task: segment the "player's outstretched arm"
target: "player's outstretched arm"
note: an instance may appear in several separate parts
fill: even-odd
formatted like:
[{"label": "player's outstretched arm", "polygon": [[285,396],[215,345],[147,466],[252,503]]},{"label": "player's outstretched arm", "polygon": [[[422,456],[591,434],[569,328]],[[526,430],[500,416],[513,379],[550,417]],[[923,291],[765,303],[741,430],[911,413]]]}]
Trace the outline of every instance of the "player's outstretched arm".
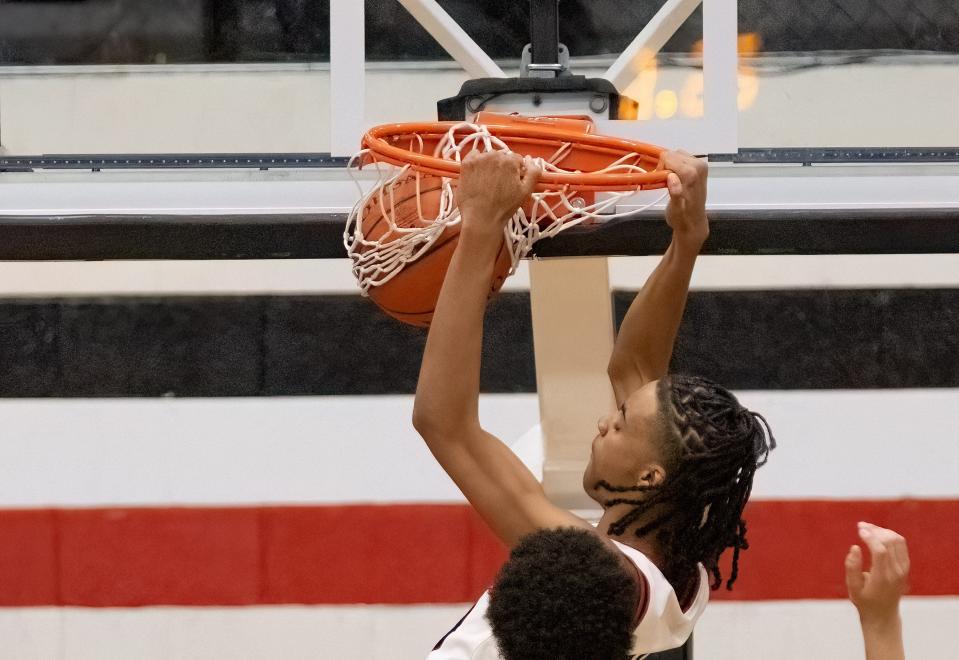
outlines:
[{"label": "player's outstretched arm", "polygon": [[705,208],[708,170],[705,161],[681,152],[667,152],[662,158],[662,167],[672,171],[666,180],[670,198],[665,217],[673,232],[672,241],[664,256],[632,303],[620,328],[609,364],[608,371],[618,406],[632,393],[648,382],[661,378],[667,373],[676,336],[685,308],[692,271],[699,251],[710,233]]},{"label": "player's outstretched arm", "polygon": [[511,546],[523,536],[545,527],[587,525],[571,514],[550,504],[539,482],[507,446],[481,428],[478,412],[483,321],[496,258],[504,239],[504,228],[509,218],[529,196],[540,176],[538,167],[514,154],[503,152],[471,153],[464,161],[456,199],[463,219],[459,240],[438,299],[424,353],[416,395],[412,422],[433,454],[474,507],[503,541]]},{"label": "player's outstretched arm", "polygon": [[905,538],[894,532],[868,523],[859,523],[858,534],[871,554],[871,566],[868,572],[864,571],[862,549],[857,545],[852,546],[845,559],[845,574],[849,597],[859,613],[867,660],[901,660],[905,659],[899,604],[902,596],[907,590],[910,562]]}]

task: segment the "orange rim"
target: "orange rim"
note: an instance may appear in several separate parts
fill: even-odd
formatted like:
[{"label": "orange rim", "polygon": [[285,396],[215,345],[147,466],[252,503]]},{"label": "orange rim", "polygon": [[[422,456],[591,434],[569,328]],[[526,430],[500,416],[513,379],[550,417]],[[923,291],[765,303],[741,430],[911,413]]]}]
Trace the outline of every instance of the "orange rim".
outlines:
[{"label": "orange rim", "polygon": [[[665,187],[668,170],[657,169],[662,154],[665,150],[661,147],[627,139],[573,131],[551,126],[486,124],[492,135],[508,142],[560,146],[565,143],[572,143],[576,149],[606,154],[615,160],[625,155],[637,155],[639,165],[653,170],[643,173],[605,172],[544,172],[537,188],[541,190],[624,191]],[[364,136],[362,144],[379,160],[401,167],[408,165],[419,171],[441,177],[458,178],[461,163],[421,153],[399,146],[399,142],[415,142],[415,136],[441,138],[454,126],[463,122],[390,123],[372,128]]]}]

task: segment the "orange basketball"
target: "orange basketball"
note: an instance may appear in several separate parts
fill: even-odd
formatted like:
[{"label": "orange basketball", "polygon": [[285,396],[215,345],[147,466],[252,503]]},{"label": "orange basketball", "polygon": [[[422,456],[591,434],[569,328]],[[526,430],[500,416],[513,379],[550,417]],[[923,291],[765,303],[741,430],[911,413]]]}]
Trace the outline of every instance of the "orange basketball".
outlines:
[{"label": "orange basketball", "polygon": [[[369,289],[369,297],[387,314],[406,323],[423,327],[430,325],[443,282],[457,244],[461,224],[447,227],[427,252],[404,266],[402,270],[386,283]],[[388,214],[392,211],[397,227],[425,227],[438,214],[442,189],[442,178],[420,173],[419,193],[420,199],[418,210],[416,174],[412,172],[409,177],[392,185],[392,199],[388,189],[384,191],[382,199]],[[363,232],[366,239],[389,245],[393,231],[383,214],[378,196],[372,196],[363,211]],[[511,259],[505,241],[496,258],[494,274],[490,287],[490,297],[500,289],[509,273]],[[420,208],[426,221],[420,220]]]}]

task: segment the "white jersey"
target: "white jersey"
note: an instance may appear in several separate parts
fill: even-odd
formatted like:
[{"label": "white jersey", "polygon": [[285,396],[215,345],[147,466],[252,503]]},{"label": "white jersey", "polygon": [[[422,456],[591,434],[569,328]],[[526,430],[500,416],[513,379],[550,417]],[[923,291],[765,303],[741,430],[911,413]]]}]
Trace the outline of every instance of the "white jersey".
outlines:
[{"label": "white jersey", "polygon": [[[695,624],[708,602],[709,592],[708,576],[703,566],[699,565],[699,581],[695,595],[689,606],[683,609],[673,588],[659,569],[640,551],[615,541],[620,550],[633,562],[645,584],[645,596],[639,607],[639,623],[633,634],[632,656],[640,656],[679,647],[687,641]],[[428,656],[428,660],[502,660],[486,615],[489,602],[489,592],[485,592],[463,619],[442,639]]]}]

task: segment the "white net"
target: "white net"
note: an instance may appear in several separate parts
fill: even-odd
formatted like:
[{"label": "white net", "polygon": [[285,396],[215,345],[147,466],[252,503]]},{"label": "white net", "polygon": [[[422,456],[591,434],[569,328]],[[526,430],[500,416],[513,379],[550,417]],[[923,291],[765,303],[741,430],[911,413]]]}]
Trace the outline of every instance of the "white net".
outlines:
[{"label": "white net", "polygon": [[[411,166],[396,167],[374,160],[372,164],[377,174],[377,182],[369,193],[365,193],[355,176],[361,196],[349,215],[344,236],[344,243],[353,264],[352,270],[363,294],[390,281],[408,264],[428,252],[447,228],[462,221],[454,202],[453,178],[441,178],[437,212],[425,216],[421,196],[422,175]],[[578,192],[565,189],[533,193],[528,212],[519,208],[504,228],[506,244],[511,256],[510,274],[514,273],[521,259],[527,256],[536,242],[583,223],[605,221],[642,211],[662,201],[668,192],[638,209],[632,207],[628,212],[616,212],[617,205],[622,198],[637,193],[637,189],[599,194],[594,202],[588,203]],[[484,125],[464,122],[452,126],[437,145],[433,155],[458,162],[470,151],[511,150]],[[398,189],[415,184],[416,214],[414,223],[397,221]],[[577,172],[562,167],[564,159],[572,152],[573,144],[561,143],[551,157],[535,159],[544,172]],[[626,154],[597,173],[644,173],[648,170],[639,166],[639,154]],[[367,236],[367,216],[370,212],[387,221],[389,230],[377,232],[377,238]],[[348,170],[353,174],[371,153],[364,149],[351,158]]]}]

